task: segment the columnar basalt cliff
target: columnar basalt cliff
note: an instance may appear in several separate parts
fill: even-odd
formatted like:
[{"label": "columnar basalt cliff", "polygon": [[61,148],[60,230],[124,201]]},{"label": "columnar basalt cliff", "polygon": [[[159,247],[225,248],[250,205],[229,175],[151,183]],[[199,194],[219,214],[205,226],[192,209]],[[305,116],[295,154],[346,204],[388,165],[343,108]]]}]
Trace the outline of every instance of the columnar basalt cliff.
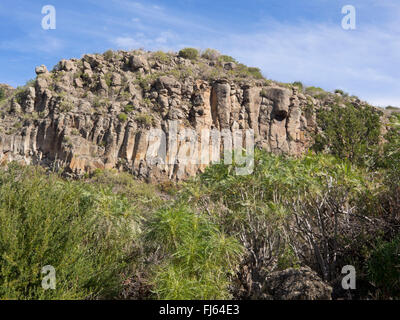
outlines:
[{"label": "columnar basalt cliff", "polygon": [[[249,68],[234,62],[226,62],[222,59],[199,58],[191,60],[172,53],[138,51],[85,55],[82,59],[61,60],[50,73],[44,65],[36,68],[37,78],[22,88],[5,88],[7,99],[2,101],[0,148],[0,158],[3,165],[11,161],[50,166],[61,169],[70,174],[78,175],[100,168],[116,168],[129,171],[140,178],[149,179],[183,179],[205,169],[203,165],[185,166],[181,164],[152,164],[148,162],[149,131],[153,128],[162,129],[168,136],[168,130],[173,122],[178,124],[178,128],[191,128],[200,133],[202,129],[219,130],[253,129],[256,145],[271,152],[299,155],[309,147],[312,132],[317,129],[315,112],[324,102],[298,90],[296,86],[284,85],[262,78],[255,68]],[[182,142],[172,151],[179,154]],[[167,145],[168,155],[172,145]]]}]

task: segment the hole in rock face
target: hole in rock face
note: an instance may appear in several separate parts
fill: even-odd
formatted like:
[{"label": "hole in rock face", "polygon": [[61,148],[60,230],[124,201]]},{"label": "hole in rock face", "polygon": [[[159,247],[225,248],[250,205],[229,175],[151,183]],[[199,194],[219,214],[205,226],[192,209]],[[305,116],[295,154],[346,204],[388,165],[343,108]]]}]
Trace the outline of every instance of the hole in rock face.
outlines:
[{"label": "hole in rock face", "polygon": [[287,115],[288,115],[287,111],[286,111],[280,110],[282,111],[277,111],[275,114],[275,119],[279,121],[284,121],[282,120],[286,119]]}]

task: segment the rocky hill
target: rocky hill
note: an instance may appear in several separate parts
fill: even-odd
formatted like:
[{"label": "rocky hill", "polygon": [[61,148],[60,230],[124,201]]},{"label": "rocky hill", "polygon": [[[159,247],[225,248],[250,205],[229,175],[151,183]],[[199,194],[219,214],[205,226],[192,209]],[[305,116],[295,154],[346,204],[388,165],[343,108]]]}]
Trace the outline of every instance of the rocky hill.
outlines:
[{"label": "rocky hill", "polygon": [[[168,136],[170,127],[194,129],[198,135],[195,139],[199,140],[203,129],[216,130],[237,130],[253,129],[256,145],[270,152],[299,155],[307,149],[317,128],[315,110],[344,97],[340,93],[329,94],[318,89],[305,92],[296,85],[282,84],[265,79],[257,68],[250,68],[212,50],[208,50],[200,57],[189,49],[177,53],[134,51],[108,51],[103,54],[87,54],[81,59],[61,60],[50,73],[44,65],[36,68],[37,77],[22,88],[13,89],[3,84],[2,91],[5,98],[1,101],[0,142],[0,162],[4,164],[13,160],[28,164],[39,164],[63,169],[67,174],[80,175],[98,168],[116,168],[126,170],[141,178],[158,180],[167,178],[179,180],[197,173],[205,168],[205,164],[185,164],[179,161],[180,154],[186,152],[184,139],[166,145],[169,161],[156,163],[148,161],[153,151],[149,150],[149,133],[151,129],[161,129]],[[363,103],[352,97],[354,103]]]}]

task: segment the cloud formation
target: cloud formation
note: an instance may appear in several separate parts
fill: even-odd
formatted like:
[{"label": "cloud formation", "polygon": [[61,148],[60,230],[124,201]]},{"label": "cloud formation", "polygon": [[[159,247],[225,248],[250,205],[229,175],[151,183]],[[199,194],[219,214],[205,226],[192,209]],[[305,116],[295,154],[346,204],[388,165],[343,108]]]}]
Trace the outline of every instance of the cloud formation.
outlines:
[{"label": "cloud formation", "polygon": [[[189,46],[204,49],[210,47],[230,55],[248,65],[260,67],[268,78],[284,82],[301,81],[307,85],[320,86],[327,90],[339,88],[377,105],[400,105],[400,26],[397,21],[400,14],[400,2],[396,0],[353,0],[357,13],[357,29],[348,31],[341,29],[342,8],[348,1],[309,0],[302,2],[295,0],[250,0],[246,2],[239,1],[183,0],[148,0],[87,0],[78,6],[59,0],[53,0],[57,13],[57,29],[47,33],[40,29],[41,7],[28,0],[21,0],[25,5],[18,5],[12,0],[3,0],[0,8],[6,9],[7,14],[0,12],[0,27],[8,31],[0,41],[0,82],[8,82],[21,84],[34,75],[34,65],[25,64],[29,56],[29,63],[54,65],[62,58],[76,57],[88,52],[102,52],[108,49],[120,49],[177,50]],[[11,65],[5,61],[16,61]]]}]

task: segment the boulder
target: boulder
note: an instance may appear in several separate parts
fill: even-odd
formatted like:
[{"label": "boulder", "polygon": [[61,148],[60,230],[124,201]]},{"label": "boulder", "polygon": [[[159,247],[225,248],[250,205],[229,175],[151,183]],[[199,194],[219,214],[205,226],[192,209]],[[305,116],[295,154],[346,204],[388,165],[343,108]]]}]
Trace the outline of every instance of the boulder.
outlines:
[{"label": "boulder", "polygon": [[142,69],[146,71],[150,68],[149,67],[147,59],[143,56],[132,56],[130,60],[130,65],[132,69],[132,71],[136,71],[140,69]]},{"label": "boulder", "polygon": [[38,75],[48,73],[48,71],[45,65],[40,65],[42,66],[37,66],[35,69],[35,73]]},{"label": "boulder", "polygon": [[277,120],[281,121],[285,119],[288,115],[289,110],[291,93],[289,89],[278,87],[273,87],[265,89],[264,90],[264,96],[270,100],[273,101],[273,111]]},{"label": "boulder", "polygon": [[167,89],[170,94],[181,94],[181,84],[174,78],[170,76],[163,76],[157,79],[156,86],[157,90]]},{"label": "boulder", "polygon": [[68,60],[61,60],[60,65],[60,70],[69,71],[73,70],[75,66],[73,62],[74,61]]},{"label": "boulder", "polygon": [[236,68],[236,64],[233,62],[226,62],[228,63],[224,63],[223,68],[228,71],[232,70]]}]

